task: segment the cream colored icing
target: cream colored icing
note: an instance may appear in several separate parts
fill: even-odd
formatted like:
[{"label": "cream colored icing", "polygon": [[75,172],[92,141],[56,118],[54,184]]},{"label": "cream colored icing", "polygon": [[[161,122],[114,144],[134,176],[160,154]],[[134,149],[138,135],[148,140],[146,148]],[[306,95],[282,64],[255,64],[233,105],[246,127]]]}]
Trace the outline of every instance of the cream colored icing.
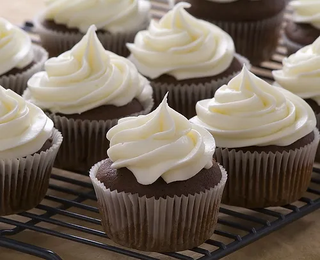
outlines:
[{"label": "cream colored icing", "polygon": [[229,148],[235,148],[253,146],[265,146],[269,145],[288,146],[313,131],[316,125],[316,119],[314,113],[308,104],[301,98],[284,89],[275,87],[262,80],[250,72],[244,67],[241,73],[231,80],[228,85],[225,85],[218,89],[214,97],[215,98],[199,101],[196,106],[197,116],[191,119],[192,122],[207,129],[215,138],[218,147]]},{"label": "cream colored icing", "polygon": [[164,74],[170,75],[174,77],[178,80],[214,76],[220,74],[228,68],[234,58],[235,52],[235,48],[232,38],[225,32],[216,26],[212,24],[195,18],[183,9],[190,7],[190,4],[182,2],[177,4],[158,22],[153,20],[147,30],[141,31],[137,34],[133,44],[126,44],[131,52],[129,59],[134,63],[142,74],[152,79],[156,78]]},{"label": "cream colored icing", "polygon": [[310,98],[314,100],[320,105],[320,40],[320,36],[314,43],[305,47],[301,49],[296,53],[283,60],[283,69],[279,70],[273,71],[273,75],[277,83],[282,87],[305,99]]},{"label": "cream colored icing", "polygon": [[298,23],[308,23],[319,29],[320,29],[320,1],[318,0],[297,0],[289,2],[289,6],[293,8],[293,21],[297,22]]},{"label": "cream colored icing", "polygon": [[25,98],[43,109],[47,109],[54,113],[71,114],[80,114],[84,112],[103,105],[108,105],[123,106],[129,103],[135,98],[142,102],[152,98],[152,89],[147,80],[139,74],[134,65],[127,59],[105,50],[99,40],[95,32],[96,26],[91,26],[86,34],[80,42],[69,51],[62,54],[56,58],[52,58],[47,61],[45,65],[45,70],[34,75],[28,82],[28,88],[24,94]]},{"label": "cream colored icing", "polygon": [[33,61],[34,56],[32,48],[32,43],[30,38],[28,34],[18,27],[13,25],[6,20],[0,17],[0,76],[11,70],[15,68],[22,69],[28,65]]},{"label": "cream colored icing", "polygon": [[47,8],[44,15],[45,19],[52,20],[58,24],[63,24],[70,28],[77,28],[84,34],[92,24],[96,25],[98,29],[104,30],[113,33],[133,31],[139,29],[143,25],[148,23],[150,19],[150,15],[149,13],[151,5],[149,1],[143,0],[63,0],[58,0],[52,1],[47,1]]},{"label": "cream colored icing", "polygon": [[108,156],[113,161],[112,168],[118,168],[127,167],[135,176],[138,182],[143,185],[148,185],[154,183],[160,176],[168,183],[186,180],[194,176],[204,168],[212,168],[212,159],[215,149],[215,143],[214,139],[210,133],[201,127],[191,124],[186,118],[168,106],[167,101],[167,95],[157,109],[147,115],[120,119],[118,125],[109,130],[107,137],[110,142],[110,147],[108,151]]},{"label": "cream colored icing", "polygon": [[6,90],[0,85],[0,159],[11,159],[23,157],[30,155],[39,151],[47,140],[51,137],[53,129],[53,123],[44,113],[41,109],[26,101],[21,96],[10,90]]}]

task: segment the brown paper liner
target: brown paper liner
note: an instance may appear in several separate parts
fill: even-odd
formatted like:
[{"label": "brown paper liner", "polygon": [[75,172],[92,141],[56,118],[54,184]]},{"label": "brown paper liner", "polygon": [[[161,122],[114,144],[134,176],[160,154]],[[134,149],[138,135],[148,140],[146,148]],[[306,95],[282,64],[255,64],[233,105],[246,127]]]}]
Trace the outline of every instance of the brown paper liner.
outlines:
[{"label": "brown paper liner", "polygon": [[[42,24],[43,19],[43,14],[41,14],[35,18],[34,23],[35,27],[35,31],[40,37],[42,46],[49,52],[50,57],[56,57],[65,52],[69,50],[75,45],[83,38],[84,34],[80,32],[79,33],[71,32],[60,32],[52,30],[45,28]],[[120,33],[112,34],[108,32],[98,32],[97,35],[105,49],[125,57],[129,56],[130,53],[126,46],[126,43],[134,41],[135,36],[139,31],[147,29],[149,22],[149,20],[134,31],[129,32],[125,33]]]},{"label": "brown paper liner", "polygon": [[58,130],[54,129],[52,136],[52,146],[46,151],[18,159],[0,159],[0,216],[9,215],[32,209],[39,204],[44,197],[47,191],[52,168],[53,164],[62,141],[62,135]]},{"label": "brown paper liner", "polygon": [[153,198],[139,197],[138,194],[133,194],[122,192],[112,191],[108,189],[96,178],[96,174],[103,161],[93,166],[90,172],[90,177],[96,193],[103,227],[106,233],[114,242],[127,247],[144,251],[171,252],[180,251],[193,248],[201,244],[211,237],[214,231],[217,221],[220,204],[223,191],[227,178],[226,170],[220,166],[222,174],[222,178],[219,184],[209,190],[192,195],[185,196],[185,195],[157,199]]},{"label": "brown paper liner", "polygon": [[[319,163],[320,163],[320,145],[319,145],[317,150],[316,152],[315,161]],[[316,114],[317,125],[316,126],[319,131],[320,131],[320,114]]]},{"label": "brown paper liner", "polygon": [[275,51],[278,45],[278,40],[280,33],[281,25],[283,20],[284,12],[281,12],[275,16],[268,19],[252,22],[239,22],[217,21],[210,21],[218,26],[228,33],[233,38],[235,45],[237,53],[242,55],[249,59],[252,64],[258,64],[261,62],[269,59]]},{"label": "brown paper liner", "polygon": [[[117,124],[118,119],[103,121],[75,120],[53,114],[47,114],[54,122],[55,126],[62,134],[64,138],[64,141],[58,154],[55,163],[55,167],[71,171],[82,172],[89,172],[91,166],[107,157],[107,151],[109,147],[109,142],[106,137],[108,130]],[[134,116],[148,114],[151,110],[153,106],[153,99],[142,102],[144,108],[141,112],[129,115],[127,116]]]},{"label": "brown paper liner", "polygon": [[36,73],[42,70],[45,63],[48,58],[48,54],[45,49],[39,46],[35,45],[33,45],[34,57],[35,64],[30,68],[27,70],[21,73],[13,75],[4,76],[0,76],[0,85],[4,87],[5,88],[10,89],[14,91],[20,95],[22,95],[24,91],[27,87],[27,83],[30,78]]},{"label": "brown paper liner", "polygon": [[295,53],[302,48],[306,46],[304,46],[302,45],[294,42],[290,40],[284,35],[283,36],[284,42],[287,49],[287,56],[291,56],[290,55]]},{"label": "brown paper liner", "polygon": [[262,208],[272,206],[282,206],[294,202],[300,198],[307,189],[310,183],[314,160],[319,140],[319,131],[315,129],[315,138],[310,144],[295,150],[274,153],[256,152],[253,153],[231,150],[224,148],[217,148],[215,155],[217,162],[224,166],[228,173],[228,179],[222,201],[222,203],[235,206],[250,208]]},{"label": "brown paper liner", "polygon": [[[217,89],[223,85],[228,83],[231,79],[237,75],[241,71],[237,71],[226,77],[216,80],[214,80],[204,84],[201,83],[197,84],[182,84],[184,85],[165,84],[158,82],[156,80],[150,81],[153,89],[153,95],[155,102],[155,107],[157,107],[162,101],[165,95],[169,92],[168,98],[168,102],[169,106],[186,117],[191,118],[196,115],[195,107],[197,102],[204,99],[208,99],[213,97]],[[243,64],[246,64],[247,68],[250,68],[251,66],[248,60],[240,55],[236,54],[236,58]]]}]

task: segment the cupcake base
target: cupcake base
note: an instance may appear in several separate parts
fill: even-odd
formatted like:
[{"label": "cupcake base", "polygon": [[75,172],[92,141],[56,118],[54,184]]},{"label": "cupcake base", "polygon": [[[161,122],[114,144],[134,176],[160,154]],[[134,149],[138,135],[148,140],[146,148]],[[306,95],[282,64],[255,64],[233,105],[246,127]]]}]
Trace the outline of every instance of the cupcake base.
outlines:
[{"label": "cupcake base", "polygon": [[186,117],[190,118],[196,115],[195,107],[197,102],[204,99],[212,98],[217,89],[223,85],[228,83],[234,76],[240,72],[244,63],[250,68],[249,62],[243,57],[236,55],[230,67],[223,73],[219,75],[211,77],[178,81],[172,77],[168,76],[163,76],[158,79],[152,80],[151,84],[153,88],[153,92],[156,108],[161,103],[165,95],[169,92],[168,101],[169,106]]},{"label": "cupcake base", "polygon": [[13,70],[11,73],[7,73],[4,75],[0,76],[0,85],[4,87],[5,88],[10,89],[16,92],[17,94],[22,95],[24,91],[27,87],[27,81],[36,73],[42,70],[45,63],[48,58],[48,53],[41,47],[33,44],[34,59],[33,63],[21,70],[16,70],[18,69]]},{"label": "cupcake base", "polygon": [[[317,103],[317,102],[311,99],[306,99],[305,101],[308,103],[313,110],[316,116],[317,124],[316,126],[319,131],[320,131],[320,107]],[[320,163],[320,146],[319,144],[316,154],[315,161],[319,163]]]},{"label": "cupcake base", "polygon": [[160,198],[141,196],[135,194],[108,190],[96,177],[99,168],[104,162],[102,161],[94,166],[90,172],[90,177],[95,189],[98,200],[98,203],[104,229],[109,237],[115,242],[124,246],[144,251],[169,252],[180,251],[192,248],[201,244],[207,240],[213,233],[217,220],[223,189],[228,176],[225,171],[221,166],[221,180],[214,188],[208,189],[192,195],[185,195]]},{"label": "cupcake base", "polygon": [[[74,118],[56,114],[47,113],[54,123],[56,128],[61,132],[64,138],[64,141],[58,154],[54,165],[58,168],[78,172],[87,172],[90,170],[91,166],[107,157],[107,151],[109,147],[109,142],[106,137],[108,130],[117,124],[118,120],[125,116],[121,116],[116,119],[109,119],[99,120],[111,115],[103,115],[109,111],[104,110],[104,112],[99,114],[95,113],[87,112],[90,115],[86,119],[80,115]],[[153,106],[153,99],[141,103],[143,109],[135,113],[132,111],[128,112],[127,116],[143,115],[149,113]],[[114,117],[119,111],[112,114]],[[98,118],[95,120],[88,120],[93,118]]]},{"label": "cupcake base", "polygon": [[283,20],[284,10],[273,17],[267,19],[255,21],[245,22],[216,21],[211,21],[229,34],[233,38],[237,52],[247,58],[251,63],[255,65],[259,64],[264,61],[269,60],[276,50],[278,44],[278,40],[280,33],[281,25]]},{"label": "cupcake base", "polygon": [[284,147],[279,151],[275,152],[271,150],[261,151],[254,151],[247,150],[219,148],[216,150],[215,157],[218,163],[222,164],[226,169],[229,175],[222,201],[222,203],[235,206],[250,208],[262,208],[272,206],[282,206],[293,202],[300,198],[307,189],[310,183],[314,160],[319,141],[319,132],[316,128],[313,132],[313,138],[310,142],[310,135],[301,139],[292,146]]},{"label": "cupcake base", "polygon": [[[47,142],[40,151],[32,155],[23,158],[8,160],[10,159],[0,160],[0,216],[10,215],[29,210],[38,205],[44,197],[47,191],[52,168],[57,153],[62,141],[62,135],[56,130],[54,130],[51,140]],[[49,149],[45,148],[50,145]]]},{"label": "cupcake base", "polygon": [[[36,33],[38,33],[40,37],[42,45],[49,53],[50,57],[56,57],[65,52],[69,50],[81,40],[84,34],[76,29],[70,29],[66,30],[66,28],[61,29],[61,25],[53,26],[51,21],[47,21],[43,18],[43,14],[40,14],[34,21]],[[101,30],[96,33],[98,37],[105,49],[122,56],[127,57],[130,53],[126,46],[126,42],[133,42],[136,34],[138,32],[147,28],[149,24],[149,20],[146,20],[146,23],[142,25],[134,31],[129,32],[125,33],[120,33],[112,34]]]},{"label": "cupcake base", "polygon": [[287,44],[288,54],[290,55],[296,52],[305,46],[312,44],[320,35],[320,30],[314,27],[310,24],[302,23],[296,23],[292,21],[289,21],[285,29],[285,35],[284,35],[286,46]]}]

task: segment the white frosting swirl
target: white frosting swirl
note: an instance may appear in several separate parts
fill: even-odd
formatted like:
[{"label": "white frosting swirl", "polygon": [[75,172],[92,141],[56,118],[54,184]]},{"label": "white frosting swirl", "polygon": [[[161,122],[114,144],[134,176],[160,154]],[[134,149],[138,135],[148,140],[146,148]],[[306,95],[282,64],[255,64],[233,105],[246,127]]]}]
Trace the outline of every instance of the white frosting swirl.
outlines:
[{"label": "white frosting swirl", "polygon": [[214,139],[209,132],[202,128],[192,124],[183,116],[169,107],[167,103],[167,95],[156,110],[147,115],[120,119],[118,125],[109,130],[107,137],[110,141],[110,147],[108,151],[108,156],[113,161],[112,168],[121,168],[126,167],[134,174],[138,182],[143,185],[148,185],[154,183],[160,176],[168,183],[186,180],[194,176],[204,168],[208,168],[212,167],[212,159],[215,149],[215,143]]},{"label": "white frosting swirl", "polygon": [[283,69],[281,70],[273,71],[273,75],[277,83],[282,87],[305,99],[310,98],[314,100],[320,105],[320,36],[314,43],[301,49],[296,53],[283,60]]},{"label": "white frosting swirl", "polygon": [[253,146],[265,146],[269,145],[288,146],[303,137],[312,132],[316,125],[316,119],[314,113],[308,104],[301,98],[284,89],[271,86],[266,82],[260,79],[250,72],[244,67],[241,73],[231,80],[228,85],[225,85],[218,89],[213,99],[199,101],[196,106],[197,116],[190,121],[204,127],[212,133],[215,138],[218,147],[229,148],[233,148]]},{"label": "white frosting swirl", "polygon": [[227,69],[230,65],[234,57],[235,49],[232,38],[225,32],[213,24],[195,18],[183,10],[191,5],[181,1],[158,22],[152,21],[147,31],[140,31],[136,36],[134,44],[126,44],[132,53],[129,58],[137,67],[142,74],[152,79],[156,78],[164,74],[168,74],[179,80],[212,76],[218,75]]},{"label": "white frosting swirl", "polygon": [[25,98],[43,109],[47,109],[54,113],[71,114],[80,114],[84,112],[103,105],[108,105],[123,106],[129,103],[135,98],[142,102],[152,97],[152,89],[147,80],[139,74],[134,65],[128,60],[124,58],[105,50],[99,40],[95,32],[95,26],[90,26],[88,32],[78,44],[73,49],[62,54],[59,57],[50,59],[45,63],[45,71],[35,74],[28,82],[28,88],[24,94]]},{"label": "white frosting swirl", "polygon": [[316,28],[320,29],[320,1],[318,0],[297,0],[289,2],[289,6],[290,6],[294,9],[293,18],[291,19],[297,23],[308,23],[312,25]]},{"label": "white frosting swirl", "polygon": [[34,56],[32,48],[32,43],[30,38],[28,34],[18,27],[13,25],[6,20],[0,17],[0,76],[11,70],[15,68],[21,69],[25,67],[30,64],[33,60]]},{"label": "white frosting swirl", "polygon": [[113,33],[124,32],[130,32],[139,29],[143,25],[149,22],[150,18],[149,12],[151,5],[149,1],[143,0],[63,0],[58,0],[52,1],[53,0],[47,2],[47,8],[44,15],[45,19],[52,20],[56,23],[65,25],[69,28],[78,28],[82,33],[86,33],[89,27],[94,24],[100,29]]},{"label": "white frosting swirl", "polygon": [[30,103],[25,101],[22,97],[10,90],[6,90],[0,86],[0,159],[11,159],[18,158],[33,154],[40,150],[46,141],[51,137],[53,129],[53,123],[44,113],[41,109]]}]

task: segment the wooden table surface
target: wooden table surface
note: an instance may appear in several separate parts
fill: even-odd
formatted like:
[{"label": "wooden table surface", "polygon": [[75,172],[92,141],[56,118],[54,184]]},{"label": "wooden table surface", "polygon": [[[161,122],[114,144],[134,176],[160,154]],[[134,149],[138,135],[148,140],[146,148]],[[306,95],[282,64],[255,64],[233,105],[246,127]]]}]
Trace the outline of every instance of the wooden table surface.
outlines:
[{"label": "wooden table surface", "polygon": [[[320,211],[317,211],[254,243],[223,259],[226,260],[316,260],[320,260]],[[50,249],[60,255],[63,259],[68,260],[116,259],[129,259],[128,257],[124,257],[117,255],[95,248],[56,238],[52,238],[29,231],[16,236],[15,238],[26,243],[32,243],[39,246]],[[0,16],[5,18],[14,23],[20,24],[27,19],[31,19],[36,13],[42,9],[44,0],[0,0]],[[2,248],[0,248],[0,260],[30,260],[36,258]],[[64,228],[51,226],[54,229],[63,232]]]}]

